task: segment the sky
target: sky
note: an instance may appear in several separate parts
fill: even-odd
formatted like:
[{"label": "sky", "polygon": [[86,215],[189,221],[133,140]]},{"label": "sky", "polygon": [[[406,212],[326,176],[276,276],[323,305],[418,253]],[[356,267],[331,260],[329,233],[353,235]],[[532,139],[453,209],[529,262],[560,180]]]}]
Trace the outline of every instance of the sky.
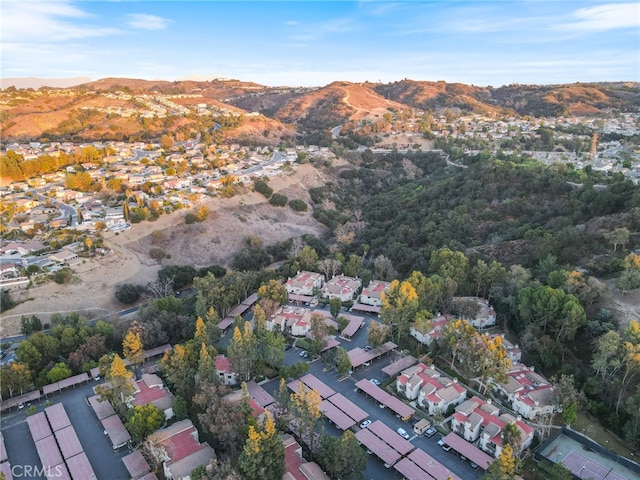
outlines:
[{"label": "sky", "polygon": [[323,86],[335,81],[390,83],[404,79],[455,82],[477,85],[542,84],[606,81],[640,81],[640,1],[581,1],[577,0],[427,1],[392,2],[371,0],[363,1],[134,1],[0,0],[0,77],[68,78],[82,76],[94,79],[118,77],[164,80],[230,78],[272,86]]}]

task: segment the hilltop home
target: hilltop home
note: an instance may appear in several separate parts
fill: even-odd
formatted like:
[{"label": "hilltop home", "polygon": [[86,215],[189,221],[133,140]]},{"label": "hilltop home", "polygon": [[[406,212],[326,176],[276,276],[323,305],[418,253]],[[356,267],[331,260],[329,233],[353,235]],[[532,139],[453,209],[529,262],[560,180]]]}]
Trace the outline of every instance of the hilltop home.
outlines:
[{"label": "hilltop home", "polygon": [[381,294],[389,288],[390,284],[391,283],[383,281],[377,280],[372,280],[368,286],[363,289],[360,298],[360,303],[367,305],[378,307],[382,306]]},{"label": "hilltop home", "polygon": [[314,289],[319,289],[323,286],[324,279],[323,275],[315,272],[299,271],[294,278],[289,278],[285,286],[286,289],[289,294],[304,295],[309,296],[313,295]]},{"label": "hilltop home", "polygon": [[514,417],[508,413],[500,414],[500,409],[489,400],[485,401],[476,396],[457,406],[451,422],[451,427],[454,432],[469,442],[473,443],[477,442],[478,446],[484,451],[497,458],[502,451],[503,437],[503,431],[506,424],[511,423],[515,424],[521,433],[519,447],[515,453],[519,455],[533,442],[534,429],[522,421],[520,416]]},{"label": "hilltop home", "polygon": [[539,415],[558,411],[558,407],[555,401],[555,392],[552,384],[542,375],[534,371],[534,367],[528,367],[521,363],[513,365],[511,369],[507,374],[508,378],[506,382],[495,386],[494,389],[498,395],[502,397],[510,405],[512,410],[530,420]]},{"label": "hilltop home", "polygon": [[324,284],[322,288],[323,296],[328,299],[338,298],[343,302],[353,301],[362,284],[361,279],[341,275],[334,276],[334,277]]}]

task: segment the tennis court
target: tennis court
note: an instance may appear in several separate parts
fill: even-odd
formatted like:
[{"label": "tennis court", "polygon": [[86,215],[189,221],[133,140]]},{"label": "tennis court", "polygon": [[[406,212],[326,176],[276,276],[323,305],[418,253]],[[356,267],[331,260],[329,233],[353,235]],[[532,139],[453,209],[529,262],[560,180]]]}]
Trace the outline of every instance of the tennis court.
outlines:
[{"label": "tennis court", "polygon": [[613,467],[608,468],[596,462],[591,460],[574,450],[572,450],[569,454],[565,456],[561,463],[580,479],[603,480],[625,480],[625,478],[617,474],[613,471]]}]

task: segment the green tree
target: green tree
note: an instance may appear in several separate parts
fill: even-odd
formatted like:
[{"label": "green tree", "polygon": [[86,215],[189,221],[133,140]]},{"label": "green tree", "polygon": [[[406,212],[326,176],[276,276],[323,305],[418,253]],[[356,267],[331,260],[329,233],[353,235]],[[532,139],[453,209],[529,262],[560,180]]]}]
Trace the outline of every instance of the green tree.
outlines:
[{"label": "green tree", "polygon": [[181,344],[175,345],[171,351],[166,352],[161,362],[161,367],[168,381],[173,387],[174,393],[186,399],[192,398],[195,384],[195,378],[198,359],[198,353],[192,342],[183,345]]},{"label": "green tree", "polygon": [[227,354],[233,368],[238,374],[243,381],[248,381],[251,377],[257,360],[258,346],[249,322],[245,322],[243,330],[237,327],[234,330],[233,335],[228,345]]},{"label": "green tree", "polygon": [[391,327],[391,337],[396,343],[400,343],[404,338],[408,330],[408,325],[413,319],[419,307],[419,300],[415,288],[407,281],[399,282],[398,280],[394,280],[386,291],[382,292],[381,297],[382,305],[380,315],[383,323]]},{"label": "green tree", "polygon": [[273,368],[278,369],[284,364],[286,341],[284,336],[280,333],[275,331],[270,331],[266,330],[262,336],[259,347],[261,353],[260,358],[265,364]]},{"label": "green tree", "polygon": [[339,478],[345,480],[360,480],[362,477],[362,472],[366,469],[367,459],[366,453],[359,444],[353,432],[348,430],[343,433],[341,437],[325,436],[322,440],[321,448],[319,454],[319,460],[323,468],[331,478]]},{"label": "green tree", "polygon": [[362,257],[358,255],[353,255],[352,253],[347,261],[344,266],[344,274],[348,276],[355,277],[359,277],[361,273],[362,269]]},{"label": "green tree", "polygon": [[301,381],[297,390],[290,395],[289,411],[296,420],[294,427],[294,431],[299,438],[305,439],[308,443],[309,448],[313,451],[315,447],[315,432],[318,421],[322,414],[320,407],[322,399],[316,390],[308,390]]},{"label": "green tree", "polygon": [[631,232],[625,227],[621,227],[615,229],[607,235],[608,239],[612,244],[614,248],[613,251],[616,252],[618,245],[625,246],[629,241],[631,236]]},{"label": "green tree", "polygon": [[372,320],[369,324],[367,331],[367,343],[375,347],[379,346],[383,344],[387,341],[391,334],[391,327]]},{"label": "green tree", "polygon": [[342,302],[339,298],[335,297],[331,299],[329,304],[330,308],[330,312],[333,318],[336,320],[342,308]]},{"label": "green tree", "polygon": [[317,267],[318,257],[317,251],[306,244],[299,253],[298,256],[298,260],[302,269],[305,270],[313,270]]},{"label": "green tree", "polygon": [[340,375],[345,376],[352,369],[352,365],[347,352],[343,347],[338,347],[336,350],[335,361],[336,365],[336,369]]},{"label": "green tree", "polygon": [[161,427],[164,421],[164,414],[154,405],[150,403],[145,405],[137,405],[130,409],[128,413],[128,418],[125,425],[131,436],[134,443],[140,443],[151,433]]},{"label": "green tree", "polygon": [[63,362],[59,362],[52,367],[47,373],[47,378],[51,384],[70,377],[72,373],[71,369]]},{"label": "green tree", "polygon": [[37,372],[40,370],[43,357],[36,347],[28,340],[23,340],[19,345],[16,350],[16,354],[19,362],[27,365],[31,371]]},{"label": "green tree", "polygon": [[453,251],[447,248],[441,248],[432,252],[430,258],[430,270],[444,278],[450,278],[456,282],[460,287],[467,284],[469,273],[469,259],[461,252],[457,251]]}]

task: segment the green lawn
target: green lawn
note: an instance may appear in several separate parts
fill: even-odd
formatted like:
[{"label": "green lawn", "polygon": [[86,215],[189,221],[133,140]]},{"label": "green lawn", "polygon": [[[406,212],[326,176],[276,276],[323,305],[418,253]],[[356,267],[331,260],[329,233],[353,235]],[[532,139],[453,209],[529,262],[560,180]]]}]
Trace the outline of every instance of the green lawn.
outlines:
[{"label": "green lawn", "polygon": [[598,422],[587,414],[583,413],[579,413],[576,421],[574,425],[572,425],[572,429],[586,435],[599,444],[620,455],[630,459],[635,460],[634,456],[629,448],[616,437],[611,434]]}]

